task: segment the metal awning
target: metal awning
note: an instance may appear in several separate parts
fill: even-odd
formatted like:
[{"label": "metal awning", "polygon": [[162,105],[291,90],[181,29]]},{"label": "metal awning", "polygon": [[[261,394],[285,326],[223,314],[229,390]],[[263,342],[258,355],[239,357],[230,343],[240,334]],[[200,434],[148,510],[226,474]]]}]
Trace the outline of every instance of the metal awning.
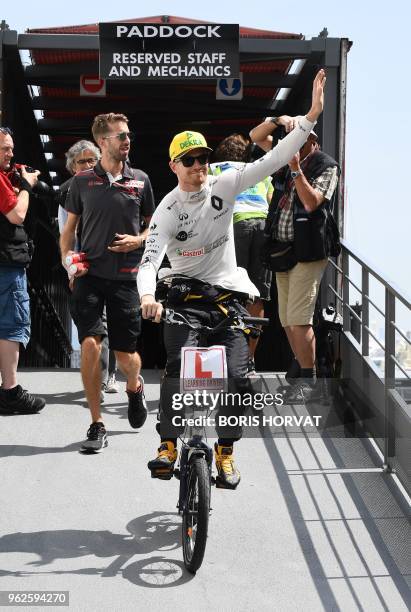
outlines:
[{"label": "metal awning", "polygon": [[[240,58],[244,95],[242,100],[216,100],[216,80],[146,81],[108,81],[106,97],[81,97],[79,83],[81,74],[98,75],[99,45],[98,24],[32,29],[23,34],[9,31],[3,32],[3,44],[29,50],[32,64],[24,67],[24,80],[32,89],[31,110],[41,111],[42,116],[37,122],[38,132],[46,137],[43,146],[44,153],[50,153],[54,156],[46,161],[48,169],[57,173],[54,183],[60,184],[67,177],[64,167],[64,153],[72,143],[81,138],[91,138],[90,126],[95,115],[104,112],[123,112],[129,117],[131,127],[138,137],[131,154],[132,163],[148,171],[157,187],[157,198],[170,188],[170,177],[167,171],[167,149],[173,134],[188,127],[193,127],[205,133],[212,147],[231,132],[247,132],[267,114],[275,114],[269,110],[278,91],[285,88],[291,91],[286,103],[280,101],[274,110],[277,115],[285,105],[289,113],[302,113],[308,108],[310,92],[307,85],[319,64],[337,68],[340,63],[340,39],[317,38],[306,41],[302,34],[286,33],[244,27],[240,27]],[[125,22],[182,24],[187,23],[212,23],[186,18],[165,15],[125,20]],[[297,74],[291,74],[290,69],[297,58],[305,60],[304,68]],[[335,134],[330,147],[335,151]]]}]

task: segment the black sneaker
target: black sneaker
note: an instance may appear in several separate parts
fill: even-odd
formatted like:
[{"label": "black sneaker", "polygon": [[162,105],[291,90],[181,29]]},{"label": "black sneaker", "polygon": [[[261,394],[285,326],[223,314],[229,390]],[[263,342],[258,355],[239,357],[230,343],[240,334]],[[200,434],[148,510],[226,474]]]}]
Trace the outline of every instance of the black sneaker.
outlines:
[{"label": "black sneaker", "polygon": [[309,402],[323,399],[323,395],[319,384],[318,384],[311,379],[298,379],[292,387],[290,387],[283,392],[283,403],[289,405],[295,405],[304,404]]},{"label": "black sneaker", "polygon": [[87,432],[87,440],[83,442],[80,450],[84,452],[97,453],[101,452],[103,448],[107,447],[108,443],[107,434],[104,424],[101,422],[96,422],[91,424]]},{"label": "black sneaker", "polygon": [[0,414],[30,414],[37,413],[43,409],[46,403],[45,399],[41,397],[37,397],[30,394],[18,384],[17,386],[11,389],[7,390],[0,388]]},{"label": "black sneaker", "polygon": [[135,429],[140,428],[144,425],[147,417],[147,407],[145,399],[144,390],[144,381],[142,376],[140,374],[139,378],[140,382],[140,388],[136,392],[132,392],[127,390],[128,400],[128,418],[130,426]]}]

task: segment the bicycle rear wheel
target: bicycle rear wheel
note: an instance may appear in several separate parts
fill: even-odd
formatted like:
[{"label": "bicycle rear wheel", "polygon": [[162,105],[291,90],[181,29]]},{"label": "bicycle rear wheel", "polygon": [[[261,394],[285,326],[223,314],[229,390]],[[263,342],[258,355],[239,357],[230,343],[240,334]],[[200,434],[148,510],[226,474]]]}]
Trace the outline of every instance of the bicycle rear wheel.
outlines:
[{"label": "bicycle rear wheel", "polygon": [[184,563],[188,571],[195,573],[202,563],[205,551],[207,537],[210,505],[210,475],[207,463],[204,457],[198,456],[192,460],[189,472],[187,494],[185,509],[183,513],[182,536]]}]

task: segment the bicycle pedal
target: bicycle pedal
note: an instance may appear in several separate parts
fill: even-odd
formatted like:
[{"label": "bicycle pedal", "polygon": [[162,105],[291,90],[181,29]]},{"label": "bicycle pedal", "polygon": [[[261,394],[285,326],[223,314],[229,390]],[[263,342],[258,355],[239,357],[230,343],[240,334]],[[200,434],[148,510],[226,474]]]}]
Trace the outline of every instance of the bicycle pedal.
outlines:
[{"label": "bicycle pedal", "polygon": [[168,470],[151,470],[151,478],[153,478],[165,480],[169,480],[173,477],[173,473]]},{"label": "bicycle pedal", "polygon": [[221,480],[221,479],[218,475],[215,480],[216,488],[226,489],[231,490],[235,490],[237,487],[237,485],[230,485]]}]

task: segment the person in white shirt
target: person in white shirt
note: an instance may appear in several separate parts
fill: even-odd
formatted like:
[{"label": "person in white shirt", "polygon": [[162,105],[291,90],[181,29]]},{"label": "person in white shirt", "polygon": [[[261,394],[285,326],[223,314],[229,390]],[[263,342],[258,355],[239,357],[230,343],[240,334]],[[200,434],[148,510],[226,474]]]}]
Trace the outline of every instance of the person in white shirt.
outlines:
[{"label": "person in white shirt", "polygon": [[[166,253],[173,273],[187,277],[186,286],[190,287],[190,278],[195,285],[194,295],[199,293],[199,283],[230,295],[225,300],[226,305],[242,308],[238,300],[238,294],[258,296],[258,291],[243,268],[238,268],[235,255],[232,218],[236,195],[265,178],[286,164],[304,143],[322,111],[324,99],[325,72],[321,69],[313,80],[312,107],[305,117],[298,118],[295,128],[273,149],[257,161],[225,172],[217,177],[208,175],[209,148],[203,135],[196,132],[185,131],[175,136],[170,146],[170,168],[177,176],[178,186],[165,196],[157,208],[150,223],[149,232],[137,279],[143,318],[160,322],[163,305],[156,300],[156,274]],[[170,427],[171,400],[167,385],[163,385],[160,403],[160,426],[161,444],[156,458],[148,464],[153,477],[170,478],[177,455],[176,442],[179,431]],[[211,337],[213,343],[226,345],[228,376],[237,379],[244,377],[247,371],[248,353],[247,341],[243,331],[227,330],[224,337]],[[198,346],[198,337],[188,327],[166,326],[164,337],[167,353],[166,378],[178,378],[180,373],[180,358],[181,346]],[[229,488],[236,488],[240,480],[240,474],[233,461],[233,443],[239,437],[223,438],[218,431],[219,439],[215,446],[216,465],[221,482]],[[189,320],[203,324],[216,325],[216,316],[223,318],[224,314],[206,297],[202,300],[189,300],[189,307],[185,297],[178,306]],[[168,422],[168,427],[163,429],[163,424]]]}]

